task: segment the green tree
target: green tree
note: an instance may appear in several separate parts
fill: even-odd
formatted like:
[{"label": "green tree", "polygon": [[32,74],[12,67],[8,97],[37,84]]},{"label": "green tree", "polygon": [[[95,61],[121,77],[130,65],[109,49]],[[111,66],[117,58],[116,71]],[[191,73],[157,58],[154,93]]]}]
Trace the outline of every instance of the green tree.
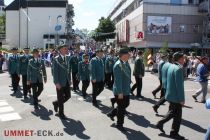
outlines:
[{"label": "green tree", "polygon": [[6,18],[5,14],[4,13],[1,17],[0,15],[0,34],[5,34],[5,30]]},{"label": "green tree", "polygon": [[166,42],[163,42],[162,48],[160,48],[160,52],[163,53],[167,53],[168,49],[168,41],[164,41]]},{"label": "green tree", "polygon": [[115,33],[114,32],[116,28],[115,29],[115,25],[113,21],[112,22],[110,18],[106,18],[102,17],[99,20],[99,24],[97,28],[95,30],[95,35],[94,33],[93,38],[97,41],[106,41],[106,39],[114,38],[115,37]]}]

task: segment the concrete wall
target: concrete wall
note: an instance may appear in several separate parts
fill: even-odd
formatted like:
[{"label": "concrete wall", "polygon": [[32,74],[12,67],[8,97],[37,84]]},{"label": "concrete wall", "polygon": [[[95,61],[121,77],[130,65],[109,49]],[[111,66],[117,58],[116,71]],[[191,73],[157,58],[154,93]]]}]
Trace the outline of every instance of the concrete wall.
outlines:
[{"label": "concrete wall", "polygon": [[19,15],[17,11],[6,11],[6,43],[12,47],[18,47],[19,37]]},{"label": "concrete wall", "polygon": [[[28,39],[28,45],[31,47],[37,46],[38,47],[44,47],[43,35],[46,34],[57,34],[56,30],[55,32],[55,28],[57,21],[57,17],[58,15],[62,15],[62,21],[59,20],[59,24],[62,25],[62,29],[57,33],[60,34],[64,34],[65,32],[65,24],[66,12],[66,8],[41,8],[35,7],[37,8],[30,8],[32,7],[28,8],[28,17],[21,9],[21,19],[20,17],[21,22],[21,26],[20,30],[21,36],[20,35],[21,41],[20,39],[21,44],[21,48],[23,48],[27,46],[27,37]],[[8,42],[11,47],[18,47],[19,45],[19,20],[18,11],[7,11],[6,13],[7,18],[6,27],[6,32],[7,44]],[[49,16],[51,17],[50,27],[49,25]],[[27,21],[28,23],[28,38],[27,35]],[[26,11],[27,13],[27,9],[23,9]]]}]

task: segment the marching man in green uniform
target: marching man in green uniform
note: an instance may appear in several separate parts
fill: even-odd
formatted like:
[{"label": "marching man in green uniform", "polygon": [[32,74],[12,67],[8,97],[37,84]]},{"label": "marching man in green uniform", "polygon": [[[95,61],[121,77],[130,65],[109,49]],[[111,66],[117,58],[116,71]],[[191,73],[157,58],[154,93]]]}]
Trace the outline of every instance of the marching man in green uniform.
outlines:
[{"label": "marching man in green uniform", "polygon": [[8,65],[8,71],[11,76],[12,80],[12,85],[14,93],[15,94],[18,90],[19,82],[20,78],[19,73],[20,75],[20,67],[19,69],[20,64],[19,57],[17,53],[18,49],[17,48],[13,48],[12,51],[13,55],[9,58]]},{"label": "marching man in green uniform", "polygon": [[33,58],[31,57],[33,56],[29,55],[29,50],[31,49],[27,48],[24,48],[24,55],[20,57],[20,73],[22,76],[22,81],[23,89],[24,99],[28,98],[27,97],[28,91],[30,94],[31,90],[30,92],[30,87],[31,86],[27,85],[27,71],[29,60]]},{"label": "marching man in green uniform", "polygon": [[160,83],[158,87],[154,90],[152,92],[153,96],[155,97],[153,98],[156,98],[156,94],[160,91],[161,91],[161,96],[160,97],[161,99],[164,95],[164,92],[162,88],[162,83],[161,79],[162,75],[162,71],[161,70],[167,59],[167,54],[163,53],[161,55],[161,60],[158,64],[158,78]]},{"label": "marching man in green uniform", "polygon": [[114,79],[113,92],[117,101],[117,107],[111,111],[108,115],[111,119],[112,120],[114,120],[114,117],[117,116],[117,123],[116,127],[121,131],[125,131],[123,126],[124,122],[125,111],[126,109],[129,105],[130,101],[130,96],[129,98],[130,93],[131,75],[131,70],[130,66],[128,62],[130,56],[129,53],[129,49],[126,47],[122,48],[121,48],[119,52],[119,59],[115,64],[113,69],[114,77],[115,77]]},{"label": "marching man in green uniform", "polygon": [[83,61],[80,61],[79,64],[78,68],[80,80],[82,81],[82,93],[84,98],[86,98],[87,94],[86,91],[90,83],[90,76],[89,61],[89,55],[87,54],[83,54]]},{"label": "marching man in green uniform", "polygon": [[133,74],[135,77],[136,82],[132,87],[131,92],[133,95],[133,90],[134,92],[135,88],[137,88],[137,93],[136,97],[140,98],[144,98],[143,97],[141,93],[142,89],[142,78],[144,77],[145,73],[145,68],[142,57],[143,53],[144,52],[140,51],[138,53],[138,57],[135,61],[134,70],[133,69]]},{"label": "marching man in green uniform", "polygon": [[116,60],[114,50],[110,50],[110,55],[106,58],[105,65],[105,72],[107,77],[106,81],[107,79],[107,85],[109,89],[112,89],[114,80],[113,70],[113,66],[114,66]]},{"label": "marching man in green uniform", "polygon": [[169,110],[167,114],[163,119],[158,122],[156,126],[161,132],[165,133],[165,131],[163,129],[163,125],[170,120],[173,119],[172,128],[170,133],[170,137],[176,139],[184,139],[184,137],[179,135],[179,131],[181,123],[182,117],[182,107],[183,107],[185,103],[184,86],[183,66],[184,62],[184,56],[182,53],[178,52],[177,52],[173,55],[174,63],[175,64],[171,64],[168,69],[167,76],[167,84],[165,98],[169,103]]},{"label": "marching man in green uniform", "polygon": [[71,83],[71,73],[70,62],[70,58],[66,55],[68,55],[68,50],[66,45],[61,45],[63,46],[59,46],[58,49],[60,54],[56,57],[55,58],[53,62],[52,69],[53,67],[53,73],[54,83],[56,87],[57,95],[57,100],[53,102],[53,104],[55,112],[58,112],[59,117],[62,119],[66,119],[66,117],[64,113],[64,103],[70,99],[71,95],[70,87]]},{"label": "marching man in green uniform", "polygon": [[80,83],[78,75],[78,70],[79,56],[77,51],[73,52],[75,53],[72,57],[71,55],[70,62],[71,66],[72,78],[73,86],[73,90],[75,93],[78,89],[79,91],[79,81]]},{"label": "marching man in green uniform", "polygon": [[31,85],[33,93],[34,105],[35,110],[39,109],[38,104],[38,98],[41,94],[43,90],[44,85],[43,84],[43,79],[45,84],[47,82],[47,78],[46,69],[44,64],[44,60],[41,60],[39,57],[39,51],[36,49],[34,49],[32,53],[33,53],[33,58],[30,60],[29,61],[27,71],[27,84],[30,85]]},{"label": "marching man in green uniform", "polygon": [[168,70],[170,66],[172,63],[172,54],[169,54],[168,57],[168,61],[163,64],[161,71],[161,75],[162,87],[162,91],[164,95],[153,107],[153,110],[157,113],[158,113],[158,109],[160,106],[161,105],[165,103],[166,102],[165,97],[166,90],[167,84],[167,76]]},{"label": "marching man in green uniform", "polygon": [[103,51],[102,49],[98,49],[97,51],[96,49],[96,57],[92,58],[91,62],[90,62],[91,78],[93,90],[92,97],[93,98],[92,101],[93,106],[98,107],[97,101],[96,99],[99,94],[104,90],[104,64],[102,59],[103,55]]}]

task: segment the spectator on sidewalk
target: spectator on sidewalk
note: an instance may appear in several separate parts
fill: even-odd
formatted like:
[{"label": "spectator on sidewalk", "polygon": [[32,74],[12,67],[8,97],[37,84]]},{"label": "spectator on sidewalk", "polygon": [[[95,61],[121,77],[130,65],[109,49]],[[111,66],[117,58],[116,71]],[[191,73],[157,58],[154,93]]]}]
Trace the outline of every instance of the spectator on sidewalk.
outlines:
[{"label": "spectator on sidewalk", "polygon": [[209,61],[207,57],[203,57],[201,60],[201,63],[198,65],[196,73],[197,77],[197,80],[201,86],[201,88],[191,97],[193,97],[195,101],[197,101],[197,97],[202,93],[203,93],[203,97],[202,98],[201,103],[205,103],[206,101],[206,97],[208,90],[208,79],[207,79],[209,75],[208,66],[207,66],[209,62],[207,61]]},{"label": "spectator on sidewalk", "polygon": [[0,73],[4,72],[2,70],[3,63],[4,61],[4,57],[1,50],[0,52]]}]

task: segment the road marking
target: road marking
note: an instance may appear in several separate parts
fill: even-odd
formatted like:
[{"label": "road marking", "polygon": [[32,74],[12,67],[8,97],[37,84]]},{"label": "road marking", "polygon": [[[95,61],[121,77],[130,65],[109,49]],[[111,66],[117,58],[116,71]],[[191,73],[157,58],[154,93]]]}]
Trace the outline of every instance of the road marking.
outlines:
[{"label": "road marking", "polygon": [[11,106],[7,106],[5,107],[0,107],[0,113],[3,113],[15,111],[14,110]]},{"label": "road marking", "polygon": [[1,106],[5,106],[10,105],[8,103],[4,101],[0,101],[0,108]]},{"label": "road marking", "polygon": [[14,108],[9,105],[5,100],[0,100],[0,121],[4,121],[2,122],[7,121],[17,120],[21,119],[21,116],[16,112],[15,112]]},{"label": "road marking", "polygon": [[0,115],[0,120],[2,121],[6,121],[19,120],[21,119],[21,116],[17,113],[6,113],[8,114],[4,114]]}]

